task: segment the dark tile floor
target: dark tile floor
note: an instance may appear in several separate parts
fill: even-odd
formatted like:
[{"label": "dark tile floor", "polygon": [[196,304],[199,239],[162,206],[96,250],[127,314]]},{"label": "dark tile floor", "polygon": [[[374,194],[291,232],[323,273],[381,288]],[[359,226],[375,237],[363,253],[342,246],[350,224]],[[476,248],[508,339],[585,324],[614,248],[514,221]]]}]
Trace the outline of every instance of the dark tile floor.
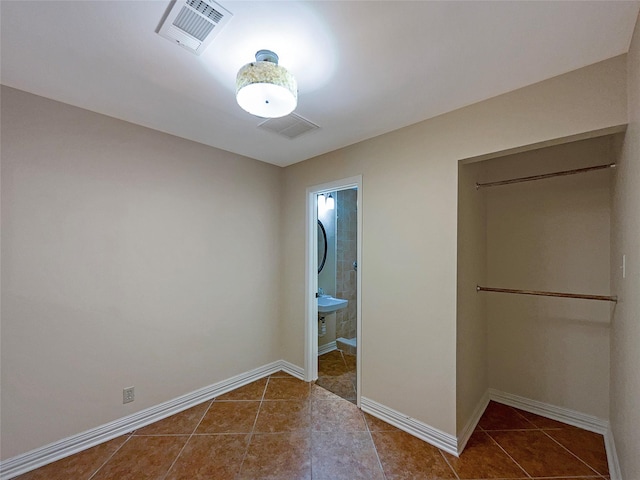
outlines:
[{"label": "dark tile floor", "polygon": [[335,350],[318,357],[318,378],[316,384],[349,401],[356,404],[356,356],[343,353],[339,350]]},{"label": "dark tile floor", "polygon": [[126,480],[130,479],[185,480],[207,479],[216,480],[304,480],[496,479],[565,478],[575,480],[600,480],[609,478],[602,436],[495,403],[490,404],[462,455],[457,458],[360,411],[355,405],[316,385],[303,382],[280,372],[126,435],[18,477],[22,480]]}]

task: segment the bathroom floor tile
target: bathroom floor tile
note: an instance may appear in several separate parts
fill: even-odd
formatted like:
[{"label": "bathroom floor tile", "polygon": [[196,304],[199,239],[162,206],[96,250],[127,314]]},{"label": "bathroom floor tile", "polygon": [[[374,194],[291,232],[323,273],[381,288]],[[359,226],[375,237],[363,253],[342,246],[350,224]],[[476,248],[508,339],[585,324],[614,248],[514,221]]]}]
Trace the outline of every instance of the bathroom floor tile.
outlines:
[{"label": "bathroom floor tile", "polygon": [[567,449],[577,456],[600,474],[605,475],[609,475],[608,462],[603,436],[598,434],[570,426],[566,428],[558,430],[545,430],[545,433],[561,444]]},{"label": "bathroom floor tile", "polygon": [[519,414],[517,410],[509,406],[491,401],[484,413],[478,425],[485,430],[506,430],[529,429],[536,429],[535,425]]},{"label": "bathroom floor tile", "polygon": [[356,396],[356,391],[352,381],[348,378],[341,376],[337,377],[325,376],[319,376],[316,382],[317,385],[330,391],[343,398],[351,400],[355,400]]},{"label": "bathroom floor tile", "polygon": [[316,384],[355,404],[357,395],[356,374],[356,359],[355,355],[350,355],[338,350],[334,350],[318,357],[318,377]]},{"label": "bathroom floor tile", "polygon": [[218,435],[196,435],[192,436],[169,472],[165,480],[207,480],[211,479],[222,480],[234,480],[238,473],[249,442],[249,435],[241,434],[220,434]]},{"label": "bathroom floor tile", "polygon": [[87,479],[101,467],[124,443],[130,437],[126,436],[122,436],[79,453],[47,465],[38,469],[16,477],[15,480],[57,480],[80,479]]},{"label": "bathroom floor tile", "polygon": [[318,371],[325,375],[333,376],[342,374],[350,370],[344,358],[343,353],[339,350],[334,350],[318,357]]},{"label": "bathroom floor tile", "polygon": [[266,401],[262,402],[255,427],[254,432],[259,433],[275,433],[293,431],[308,431],[310,424],[310,409],[308,400],[285,400],[281,401]]},{"label": "bathroom floor tile", "polygon": [[399,431],[372,432],[372,437],[380,459],[387,480],[412,480],[417,478],[424,479],[456,479],[456,475],[441,454],[439,449],[407,433]]},{"label": "bathroom floor tile", "polygon": [[239,474],[236,480],[311,480],[310,440],[308,433],[290,432],[288,433],[264,434],[254,434],[251,439],[250,444]]},{"label": "bathroom floor tile", "polygon": [[156,422],[135,431],[134,435],[138,436],[143,435],[153,435],[188,434],[193,433],[209,407],[211,402],[205,402],[189,409]]},{"label": "bathroom floor tile", "polygon": [[313,431],[346,431],[350,432],[357,431],[368,431],[361,410],[351,403],[340,397],[325,399],[314,398],[311,402],[311,426]]},{"label": "bathroom floor tile", "polygon": [[487,433],[476,430],[470,438],[465,449],[459,457],[444,452],[445,457],[460,479],[512,479],[527,478],[527,474],[492,440]]},{"label": "bathroom floor tile", "polygon": [[310,384],[297,379],[283,378],[273,378],[269,380],[264,396],[264,400],[301,400],[309,398],[310,388]]},{"label": "bathroom floor tile", "polygon": [[315,383],[316,384],[311,384],[310,397],[311,400],[316,399],[332,399],[339,398],[339,396],[323,387],[321,387]]},{"label": "bathroom floor tile", "polygon": [[312,466],[313,480],[384,480],[384,475],[372,441],[369,432],[332,432],[313,432],[311,436]]},{"label": "bathroom floor tile", "polygon": [[248,401],[214,401],[197,428],[196,433],[200,434],[225,433],[250,433],[253,429],[260,404],[260,402]]},{"label": "bathroom floor tile", "polygon": [[160,480],[164,478],[167,472],[189,438],[189,436],[141,436],[139,437],[131,437],[97,473],[91,480]]},{"label": "bathroom floor tile", "polygon": [[267,378],[258,380],[227,393],[215,398],[216,401],[239,400],[247,400],[258,401],[262,399],[267,383]]},{"label": "bathroom floor tile", "polygon": [[356,369],[357,359],[356,355],[349,354],[345,353],[343,353],[343,357],[346,364],[349,370],[355,371]]},{"label": "bathroom floor tile", "polygon": [[596,472],[546,435],[543,431],[537,430],[533,431],[496,431],[487,433],[532,477],[551,477],[596,475]]}]

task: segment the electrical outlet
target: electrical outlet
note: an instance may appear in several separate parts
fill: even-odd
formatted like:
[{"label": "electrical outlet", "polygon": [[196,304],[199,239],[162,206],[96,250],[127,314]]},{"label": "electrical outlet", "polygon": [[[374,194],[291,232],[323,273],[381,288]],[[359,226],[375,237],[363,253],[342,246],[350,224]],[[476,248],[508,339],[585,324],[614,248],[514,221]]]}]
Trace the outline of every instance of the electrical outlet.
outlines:
[{"label": "electrical outlet", "polygon": [[123,389],[123,404],[129,403],[134,401],[135,396],[134,391],[134,386]]}]

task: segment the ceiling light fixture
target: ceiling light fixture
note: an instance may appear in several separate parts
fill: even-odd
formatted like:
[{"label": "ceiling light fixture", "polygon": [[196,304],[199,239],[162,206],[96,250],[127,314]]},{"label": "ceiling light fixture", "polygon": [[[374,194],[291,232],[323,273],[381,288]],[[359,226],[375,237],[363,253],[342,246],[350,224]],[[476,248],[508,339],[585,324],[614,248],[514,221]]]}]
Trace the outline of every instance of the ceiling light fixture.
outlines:
[{"label": "ceiling light fixture", "polygon": [[326,208],[327,210],[331,210],[335,208],[335,201],[332,195],[330,193],[326,199]]},{"label": "ceiling light fixture", "polygon": [[297,106],[297,83],[295,77],[284,68],[278,65],[278,55],[269,50],[259,50],[256,54],[256,61],[247,64],[238,71],[236,82],[236,99],[241,108],[253,115],[265,118],[277,118],[290,114]]}]

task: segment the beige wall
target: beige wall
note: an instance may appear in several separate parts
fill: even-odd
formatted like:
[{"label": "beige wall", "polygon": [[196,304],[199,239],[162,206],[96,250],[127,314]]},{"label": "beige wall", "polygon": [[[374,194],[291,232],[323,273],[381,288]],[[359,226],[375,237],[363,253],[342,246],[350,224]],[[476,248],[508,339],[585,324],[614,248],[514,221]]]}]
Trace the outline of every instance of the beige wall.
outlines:
[{"label": "beige wall", "polygon": [[[487,207],[487,285],[493,287],[609,295],[610,180],[611,169],[486,189]],[[608,418],[609,386],[609,331],[612,305],[607,302],[491,293],[484,293],[487,299],[489,380],[491,388],[603,418]],[[486,181],[494,181],[603,164],[612,163],[611,137],[602,137],[486,161]]]},{"label": "beige wall", "polygon": [[[280,168],[2,86],[2,458],[11,457],[168,400],[281,358],[278,336],[280,245],[279,247]],[[122,388],[134,385],[137,397],[132,404],[122,405]]]},{"label": "beige wall", "polygon": [[[640,478],[640,407],[640,310],[640,207],[640,20],[636,27],[628,57],[628,109],[629,123],[621,154],[618,158],[613,187],[612,249],[611,264],[612,292],[619,296],[612,324],[611,353],[611,422],[623,478],[630,480]],[[626,278],[621,277],[622,254],[626,255]]]},{"label": "beige wall", "polygon": [[484,189],[477,190],[474,185],[484,179],[485,162],[469,164],[459,164],[458,177],[458,212],[457,291],[456,382],[457,434],[460,436],[488,389],[486,295],[476,293],[476,285],[486,283],[486,198]]},{"label": "beige wall", "polygon": [[370,140],[288,167],[284,170],[283,229],[282,342],[284,359],[303,366],[305,307],[305,199],[307,187],[359,174],[363,174],[362,331],[362,395],[450,434],[456,435],[456,344],[457,206],[458,160],[626,123],[626,58],[622,56],[572,72]]}]

